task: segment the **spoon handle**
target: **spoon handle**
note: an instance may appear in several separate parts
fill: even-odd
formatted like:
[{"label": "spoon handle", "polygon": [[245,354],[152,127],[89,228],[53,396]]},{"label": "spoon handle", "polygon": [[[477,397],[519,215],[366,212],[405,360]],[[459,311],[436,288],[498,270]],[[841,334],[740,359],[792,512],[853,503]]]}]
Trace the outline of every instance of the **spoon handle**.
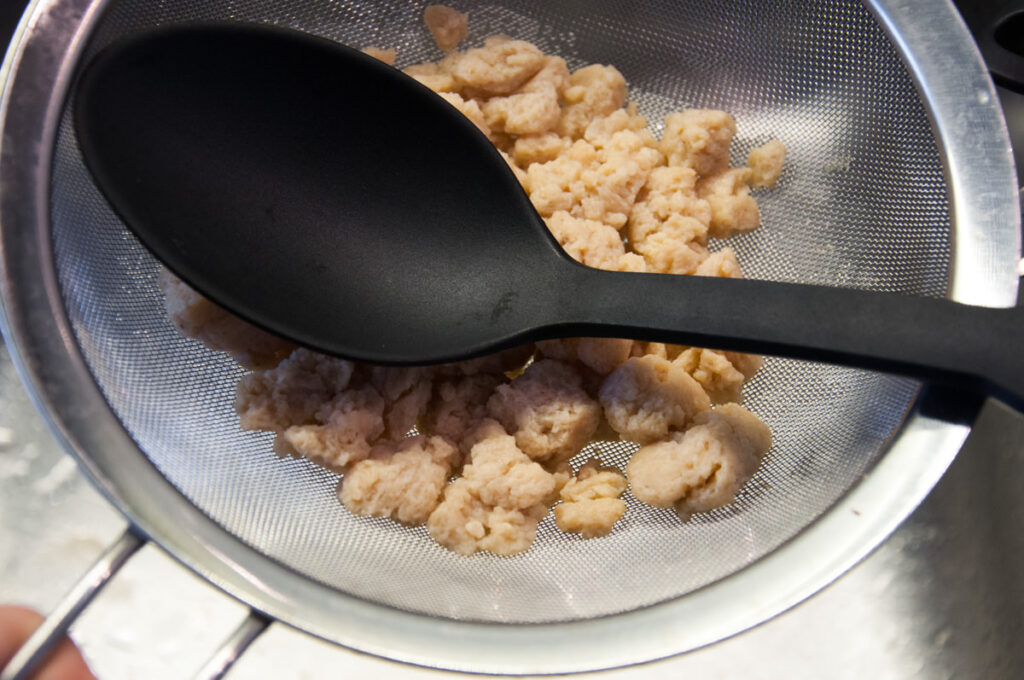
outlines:
[{"label": "spoon handle", "polygon": [[994,396],[1024,411],[1024,313],[1018,308],[983,308],[941,299],[822,286],[740,279],[605,272],[577,267],[577,285],[565,287],[563,311],[573,310],[574,318],[599,320],[597,324],[573,324],[573,333],[631,337],[647,340],[783,356],[902,374]]}]

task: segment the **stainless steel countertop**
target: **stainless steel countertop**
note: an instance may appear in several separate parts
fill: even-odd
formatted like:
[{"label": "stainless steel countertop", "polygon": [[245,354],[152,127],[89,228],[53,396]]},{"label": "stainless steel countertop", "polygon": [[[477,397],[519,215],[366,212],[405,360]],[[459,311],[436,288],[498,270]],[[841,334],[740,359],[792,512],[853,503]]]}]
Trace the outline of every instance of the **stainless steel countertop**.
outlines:
[{"label": "stainless steel countertop", "polygon": [[[997,407],[986,410],[956,462],[925,502],[875,553],[819,595],[765,625],[712,647],[666,661],[599,674],[610,680],[687,675],[712,680],[719,678],[924,678],[1019,678],[1024,669],[1024,485],[1024,418]],[[84,479],[71,459],[59,449],[31,405],[4,350],[0,349],[0,602],[19,602],[47,612],[124,526],[124,520]],[[175,679],[189,677],[245,614],[245,609],[151,546],[138,553],[74,626],[71,632],[100,679]],[[230,672],[232,680],[264,678],[437,678],[457,675],[399,665],[336,648],[275,623]],[[1024,160],[1024,96],[1000,90],[1017,151],[1018,168]]]}]

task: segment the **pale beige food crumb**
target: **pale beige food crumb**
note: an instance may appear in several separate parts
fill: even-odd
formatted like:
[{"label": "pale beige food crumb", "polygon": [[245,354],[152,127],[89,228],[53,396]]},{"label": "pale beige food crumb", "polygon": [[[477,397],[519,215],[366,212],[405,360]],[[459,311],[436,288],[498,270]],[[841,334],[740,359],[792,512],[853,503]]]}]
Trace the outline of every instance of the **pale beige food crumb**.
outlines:
[{"label": "pale beige food crumb", "polygon": [[700,413],[710,408],[710,399],[699,384],[684,370],[666,359],[652,355],[629,359],[610,374],[601,387],[599,397],[609,423],[622,438],[644,444],[665,438],[670,432],[683,429]]},{"label": "pale beige food crumb", "polygon": [[451,50],[466,37],[468,28],[468,15],[443,5],[428,5],[425,9],[423,15],[424,22],[440,50],[445,51]]},{"label": "pale beige food crumb", "polygon": [[569,85],[563,94],[564,105],[558,131],[561,135],[573,138],[580,138],[589,124],[596,118],[608,115],[623,107],[626,100],[626,82],[621,73],[612,66],[595,64],[577,70],[571,74]]},{"label": "pale beige food crumb", "polygon": [[559,97],[555,87],[550,85],[537,91],[492,98],[486,101],[481,109],[488,126],[494,131],[517,135],[541,135],[554,129],[558,122],[560,115]]},{"label": "pale beige food crumb", "polygon": [[668,274],[696,274],[708,256],[708,252],[705,246],[696,240],[679,237],[678,233],[692,230],[686,222],[696,222],[691,218],[679,216],[675,221],[679,223],[677,229],[656,231],[632,243],[634,250],[643,257],[647,271]]},{"label": "pale beige food crumb", "polygon": [[[574,142],[563,155],[543,163],[534,163],[528,166],[526,187],[534,206],[542,216],[548,217],[559,211],[565,211],[578,218],[603,222],[619,230],[625,226],[637,197],[651,170],[663,161],[654,146],[653,137],[637,133],[628,127],[610,133],[607,137],[598,135]],[[597,128],[604,133],[606,128]]]},{"label": "pale beige food crumb", "polygon": [[579,361],[599,375],[606,376],[627,360],[631,355],[634,341],[628,339],[614,338],[579,338],[576,349]]},{"label": "pale beige food crumb", "polygon": [[479,425],[482,420],[487,417],[487,402],[495,389],[502,381],[498,376],[487,373],[477,373],[472,375],[456,376],[437,381],[423,421],[425,430],[430,433],[441,436],[464,451],[469,451],[464,442],[465,435]]},{"label": "pale beige food crumb", "polygon": [[362,52],[383,62],[389,65],[394,65],[397,55],[396,49],[383,49],[370,46],[362,49]]},{"label": "pale beige food crumb", "polygon": [[[686,234],[687,239],[705,243],[707,238],[707,227],[711,219],[711,208],[708,202],[697,195],[697,175],[692,169],[672,166],[654,168],[647,177],[632,216],[629,234],[631,239],[643,238],[650,233],[661,230],[664,224],[677,217],[685,217],[696,221],[689,222],[692,233]],[[637,212],[641,207],[645,211],[642,215]]]},{"label": "pale beige food crumb", "polygon": [[600,419],[600,406],[582,389],[582,380],[577,370],[569,364],[549,359],[533,362],[517,379],[496,388],[487,405],[489,414],[503,425],[508,432],[514,436],[516,444],[530,459],[554,463],[565,461],[575,455],[590,441]]},{"label": "pale beige food crumb", "polygon": [[572,157],[572,151],[593,153],[592,147],[585,142],[580,141],[572,145],[567,152],[547,162],[531,164],[526,171],[528,180],[526,186],[531,202],[540,215],[548,217],[559,211],[568,212],[576,208],[578,203],[577,196],[582,197],[584,190],[581,179],[584,162]]},{"label": "pale beige food crumb", "polygon": [[515,162],[521,169],[536,163],[545,163],[555,159],[567,150],[572,142],[568,139],[552,132],[542,134],[517,137],[514,143],[512,156]]},{"label": "pale beige food crumb", "polygon": [[622,272],[645,273],[650,271],[644,259],[641,255],[634,253],[625,253],[619,260],[616,270]]},{"label": "pale beige food crumb", "polygon": [[191,288],[166,269],[161,269],[157,277],[158,283],[165,296],[165,307],[171,320],[185,336],[196,339],[211,349],[228,353],[244,368],[266,368],[274,366],[296,348],[293,344],[259,329],[218,306]]},{"label": "pale beige food crumb", "polygon": [[728,169],[714,175],[703,177],[697,184],[698,195],[708,201],[711,211],[711,218],[709,225],[709,236],[724,239],[734,235],[751,231],[760,225],[760,214],[756,200],[750,195],[748,184],[751,174],[751,169],[744,167]]},{"label": "pale beige food crumb", "polygon": [[403,72],[435,92],[458,92],[461,86],[454,76],[452,69],[456,62],[458,55],[452,54],[438,62],[431,62],[412,65],[405,68]]},{"label": "pale beige food crumb", "polygon": [[466,88],[470,96],[508,95],[513,93],[546,65],[546,58],[537,47],[525,41],[509,39],[503,36],[496,36],[487,39],[483,47],[468,50],[457,57],[451,68],[451,73],[459,87]]},{"label": "pale beige food crumb", "polygon": [[242,377],[236,391],[236,407],[242,428],[253,430],[282,431],[290,426],[312,423],[317,413],[326,403],[330,403],[348,388],[353,376],[354,366],[352,362],[327,356],[304,348],[298,348],[276,367],[250,373]]},{"label": "pale beige food crumb", "polygon": [[648,128],[648,120],[638,113],[635,104],[631,102],[624,108],[619,108],[606,115],[594,118],[587,126],[582,137],[599,148],[606,147],[618,132],[629,131],[635,133],[636,137],[627,137],[627,139],[639,139],[642,145],[657,149],[657,142]]},{"label": "pale beige food crumb", "polygon": [[439,95],[457,109],[464,115],[479,129],[488,137],[492,137],[492,130],[478,102],[474,100],[467,101],[460,94],[453,92],[438,92]]},{"label": "pale beige food crumb", "polygon": [[633,207],[627,232],[632,249],[643,257],[649,271],[676,274],[694,274],[708,255],[706,246],[711,215],[710,203],[696,195],[697,178],[694,169],[670,166],[656,168],[649,174],[638,201]]},{"label": "pale beige food crumb", "polygon": [[323,405],[316,415],[318,424],[292,426],[283,431],[283,439],[298,453],[319,465],[338,472],[344,472],[347,466],[368,456],[373,445],[385,432],[384,416],[385,400],[372,386],[366,386],[345,391],[328,404]]},{"label": "pale beige food crumb", "polygon": [[405,435],[413,428],[425,413],[432,391],[433,369],[429,367],[410,367],[372,366],[369,370],[369,382],[385,400],[386,404],[384,414],[385,434],[388,438],[396,439]]},{"label": "pale beige food crumb", "polygon": [[735,253],[732,248],[727,247],[720,250],[707,256],[697,267],[694,273],[701,276],[719,277],[728,278],[743,278],[743,274]]},{"label": "pale beige food crumb", "polygon": [[764,363],[764,359],[761,355],[724,351],[723,353],[733,365],[738,370],[743,374],[746,380],[750,381],[760,369]]},{"label": "pale beige food crumb", "polygon": [[571,75],[565,60],[560,57],[552,55],[545,55],[542,67],[520,88],[519,92],[526,93],[544,91],[552,87],[560,97],[569,86]]},{"label": "pale beige food crumb", "polygon": [[615,270],[626,252],[621,238],[614,228],[602,222],[574,217],[565,211],[558,211],[545,220],[552,234],[566,252],[574,259],[588,266],[605,269]]},{"label": "pale beige food crumb", "polygon": [[537,342],[536,362],[542,359],[554,359],[575,366],[581,379],[581,386],[587,394],[596,399],[601,386],[607,375],[632,355],[634,342],[632,340],[615,338],[559,338]]},{"label": "pale beige food crumb", "polygon": [[491,421],[480,426],[485,432],[471,450],[468,464],[464,467],[462,475],[445,489],[443,500],[431,514],[427,522],[427,530],[438,543],[455,552],[468,555],[478,551],[486,551],[501,555],[516,554],[529,548],[535,538],[538,521],[548,513],[547,501],[556,487],[554,477],[516,447],[515,440],[504,432],[498,423]]},{"label": "pale beige food crumb", "polygon": [[354,464],[345,474],[338,487],[338,497],[349,511],[359,515],[389,517],[397,521],[414,525],[423,524],[437,506],[452,470],[458,463],[460,456],[456,448],[440,437],[427,437],[421,435],[373,447],[367,458]]},{"label": "pale beige food crumb", "polygon": [[773,139],[767,143],[754,149],[748,154],[747,163],[751,170],[750,185],[756,188],[769,188],[774,187],[781,173],[785,158],[786,148],[784,144],[777,139]]},{"label": "pale beige food crumb", "polygon": [[771,431],[757,416],[736,404],[726,404],[696,417],[693,427],[682,433],[674,433],[670,439],[643,447],[635,453],[627,465],[626,471],[632,493],[641,501],[656,507],[675,507],[682,518],[686,519],[694,513],[707,511],[730,503],[756,470],[762,458],[771,446]]},{"label": "pale beige food crumb", "polygon": [[697,381],[715,404],[742,401],[742,386],[746,379],[743,373],[736,368],[724,353],[702,348],[689,348],[673,361]]},{"label": "pale beige food crumb", "polygon": [[710,175],[726,169],[729,164],[731,142],[736,132],[736,121],[731,115],[723,111],[706,109],[691,109],[670,114],[663,119],[665,128],[659,147],[666,157],[668,164],[692,168],[701,176]]},{"label": "pale beige food crumb", "polygon": [[674,359],[687,348],[680,345],[670,345],[663,342],[638,342],[633,344],[633,356],[656,356],[661,358]]},{"label": "pale beige food crumb", "polygon": [[550,507],[559,501],[562,489],[574,478],[572,468],[566,460],[555,465],[550,464],[544,465],[545,469],[551,474],[554,482],[554,487],[551,493],[545,498],[544,503],[546,506]]},{"label": "pale beige food crumb", "polygon": [[618,229],[623,229],[630,217],[633,206],[650,173],[665,161],[656,148],[657,142],[647,129],[636,130],[636,122],[645,123],[643,118],[620,110],[604,118],[595,119],[587,128],[583,138],[596,150],[596,162],[584,168],[581,177],[585,194],[579,198],[579,214],[586,219],[600,220]]},{"label": "pale beige food crumb", "polygon": [[607,535],[626,510],[626,504],[620,497],[627,487],[626,478],[616,469],[600,468],[600,461],[591,458],[580,469],[575,478],[567,482],[560,493],[562,503],[556,506],[554,510],[556,525],[563,531],[570,533],[580,533],[583,538],[593,538]]}]

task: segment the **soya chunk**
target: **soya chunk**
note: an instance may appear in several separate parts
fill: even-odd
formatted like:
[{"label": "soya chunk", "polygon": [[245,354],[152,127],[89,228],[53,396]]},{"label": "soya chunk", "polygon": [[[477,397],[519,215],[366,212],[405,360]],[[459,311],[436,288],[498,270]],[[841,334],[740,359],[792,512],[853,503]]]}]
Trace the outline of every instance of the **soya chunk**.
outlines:
[{"label": "soya chunk", "polygon": [[522,136],[518,137],[514,143],[512,156],[516,164],[522,168],[526,168],[535,163],[544,163],[555,159],[568,149],[572,141],[553,132],[543,134]]},{"label": "soya chunk", "polygon": [[318,411],[347,389],[353,376],[354,366],[352,362],[327,356],[300,347],[274,368],[255,372],[243,376],[236,391],[236,407],[242,428],[254,430],[281,431],[291,426],[313,423]]},{"label": "soya chunk", "polygon": [[196,339],[211,349],[228,353],[244,368],[255,369],[274,367],[296,347],[292,343],[270,334],[246,322],[215,304],[191,288],[167,270],[162,268],[158,276],[158,283],[165,295],[165,307],[171,320],[185,336]]},{"label": "soya chunk", "polygon": [[523,374],[508,384],[498,386],[488,402],[488,412],[513,435],[517,446],[532,459],[554,463],[565,461],[577,454],[593,435],[600,420],[600,406],[584,391],[579,373],[571,365],[553,360],[539,360],[530,365]]},{"label": "soya chunk", "polygon": [[500,377],[487,373],[477,373],[472,375],[448,377],[437,381],[424,418],[424,427],[425,431],[442,437],[454,445],[462,447],[465,435],[478,426],[483,419],[487,417],[487,401],[501,381]]},{"label": "soya chunk", "polygon": [[468,15],[443,5],[429,5],[425,8],[423,16],[424,22],[439,48],[443,51],[451,50],[466,37],[468,28]]},{"label": "soya chunk", "polygon": [[717,173],[727,168],[729,164],[731,141],[736,132],[736,123],[734,118],[724,111],[704,109],[690,109],[682,112],[669,114],[664,120],[665,128],[659,147],[666,157],[669,165],[673,165],[692,168],[701,176]]},{"label": "soya chunk", "polygon": [[587,127],[594,119],[610,114],[624,106],[626,99],[626,82],[621,73],[612,66],[594,64],[580,69],[571,74],[569,86],[563,94],[564,105],[558,131],[563,136],[578,138],[582,136]]},{"label": "soya chunk", "polygon": [[295,452],[324,467],[341,473],[351,464],[367,457],[373,445],[385,432],[384,415],[385,401],[373,387],[366,386],[359,389],[346,391],[329,404],[322,406],[317,415],[318,424],[291,426],[284,431],[283,439]]},{"label": "soya chunk", "polygon": [[727,238],[734,235],[751,231],[760,225],[760,213],[756,200],[750,195],[748,184],[752,171],[745,167],[728,169],[717,174],[702,178],[697,185],[698,195],[707,201],[711,210],[711,219],[709,225],[709,235],[715,238]]},{"label": "soya chunk", "polygon": [[423,524],[438,505],[444,488],[452,471],[461,456],[456,449],[441,437],[414,436],[395,443],[387,443],[373,447],[367,458],[354,464],[345,474],[338,487],[338,497],[349,511],[361,515],[387,517],[407,524]]},{"label": "soya chunk", "polygon": [[648,271],[666,274],[695,274],[708,257],[708,249],[692,234],[706,233],[706,229],[695,219],[677,215],[663,224],[661,228],[631,242],[633,249],[642,257]]},{"label": "soya chunk", "polygon": [[712,350],[697,348],[688,348],[674,361],[695,379],[705,391],[713,403],[720,404],[731,402],[739,402],[742,398],[742,387],[746,377],[729,360],[725,354]]},{"label": "soya chunk", "polygon": [[487,125],[493,130],[514,135],[538,135],[546,133],[554,129],[558,122],[560,116],[559,97],[554,85],[549,85],[536,91],[514,94],[502,97],[494,97],[486,101],[482,109]]},{"label": "soya chunk", "polygon": [[786,152],[786,147],[781,141],[774,139],[765,144],[752,150],[748,155],[747,164],[751,170],[750,185],[756,188],[770,188],[775,185],[782,170]]},{"label": "soya chunk", "polygon": [[628,464],[626,470],[632,492],[641,501],[656,507],[675,507],[684,520],[694,513],[706,511],[729,504],[757,469],[761,459],[771,446],[771,435],[767,426],[752,413],[735,404],[726,404],[696,417],[693,427],[682,433],[674,433],[669,439],[645,446],[636,452]]},{"label": "soya chunk", "polygon": [[514,92],[541,69],[546,64],[546,59],[539,49],[525,41],[508,39],[500,35],[486,39],[484,47],[469,50],[461,54],[454,63],[450,73],[461,87],[466,88],[474,95],[478,93],[485,96],[510,94]]},{"label": "soya chunk", "polygon": [[469,119],[480,130],[490,138],[492,134],[492,130],[486,119],[484,113],[481,109],[478,102],[474,100],[465,100],[462,96],[457,93],[451,92],[439,92],[439,95],[447,101]]},{"label": "soya chunk", "polygon": [[601,468],[598,460],[592,458],[582,466],[576,476],[565,484],[560,493],[562,503],[555,507],[554,514],[557,526],[563,531],[571,533],[580,533],[584,539],[607,535],[615,524],[625,513],[626,506],[620,497],[627,487],[627,480],[618,470]]},{"label": "soya chunk", "polygon": [[502,555],[519,553],[529,548],[535,538],[538,521],[548,512],[547,502],[555,488],[555,478],[516,447],[514,439],[505,433],[499,424],[493,421],[485,421],[461,476],[445,489],[443,500],[430,515],[427,524],[428,533],[441,545],[457,553],[468,555],[478,551],[487,551]]},{"label": "soya chunk", "polygon": [[614,228],[604,223],[575,217],[564,211],[558,211],[545,220],[553,236],[571,257],[585,265],[597,268],[614,270],[626,252],[621,238]]},{"label": "soya chunk", "polygon": [[606,376],[627,360],[630,356],[634,342],[628,339],[610,338],[580,338],[577,345],[577,354],[579,361],[599,375]]},{"label": "soya chunk", "polygon": [[700,263],[694,273],[701,276],[723,277],[730,278],[743,278],[743,274],[734,251],[728,247],[709,255]]},{"label": "soya chunk", "polygon": [[385,435],[391,439],[397,439],[403,436],[416,426],[421,417],[425,414],[432,390],[433,369],[429,367],[410,367],[374,366],[369,368],[369,382],[385,400],[384,420],[385,424]]},{"label": "soya chunk", "polygon": [[657,356],[649,355],[629,359],[609,375],[600,389],[600,401],[609,424],[622,438],[643,444],[663,439],[672,431],[682,429],[700,413],[710,408],[710,400],[702,388],[683,368]]},{"label": "soya chunk", "polygon": [[534,206],[542,216],[548,217],[559,211],[565,211],[577,218],[602,222],[618,230],[625,226],[638,196],[649,174],[662,160],[654,145],[653,136],[640,134],[628,128],[612,132],[608,137],[596,136],[574,141],[562,155],[547,161],[528,165],[526,187]]},{"label": "soya chunk", "polygon": [[712,209],[707,201],[696,195],[696,172],[690,168],[670,166],[655,168],[649,175],[637,202],[633,207],[627,231],[632,249],[643,258],[649,271],[678,274],[694,274],[708,255],[706,246]]},{"label": "soya chunk", "polygon": [[462,85],[455,77],[452,70],[458,58],[458,54],[452,54],[438,62],[431,62],[412,65],[404,69],[404,73],[414,78],[422,84],[435,92],[458,92]]}]

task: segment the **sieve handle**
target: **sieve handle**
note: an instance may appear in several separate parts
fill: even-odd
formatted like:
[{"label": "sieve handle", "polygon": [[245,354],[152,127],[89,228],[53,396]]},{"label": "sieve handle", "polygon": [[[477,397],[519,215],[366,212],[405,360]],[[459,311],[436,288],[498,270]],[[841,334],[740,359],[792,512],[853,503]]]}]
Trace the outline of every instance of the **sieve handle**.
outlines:
[{"label": "sieve handle", "polygon": [[193,676],[193,680],[220,680],[228,671],[249,646],[268,628],[272,621],[260,613],[250,609],[248,615]]},{"label": "sieve handle", "polygon": [[995,396],[1019,410],[1024,410],[1024,363],[1017,354],[1024,345],[1024,311],[1018,308],[982,308],[940,299],[832,287],[751,280],[609,272],[577,267],[573,285],[566,286],[559,312],[569,318],[590,319],[598,323],[581,322],[570,326],[573,334],[621,337],[774,355],[838,364],[912,376],[977,396]]},{"label": "sieve handle", "polygon": [[[146,542],[128,527],[101,555],[20,648],[8,664],[0,669],[0,680],[27,680],[61,640],[82,612],[111,579]],[[195,680],[218,680],[223,677],[246,649],[270,625],[270,619],[250,608],[247,616],[193,676]]]},{"label": "sieve handle", "polygon": [[30,677],[34,669],[45,659],[85,608],[102,589],[110,579],[145,542],[128,529],[103,553],[22,646],[11,660],[0,672],[0,680],[25,680]]}]

